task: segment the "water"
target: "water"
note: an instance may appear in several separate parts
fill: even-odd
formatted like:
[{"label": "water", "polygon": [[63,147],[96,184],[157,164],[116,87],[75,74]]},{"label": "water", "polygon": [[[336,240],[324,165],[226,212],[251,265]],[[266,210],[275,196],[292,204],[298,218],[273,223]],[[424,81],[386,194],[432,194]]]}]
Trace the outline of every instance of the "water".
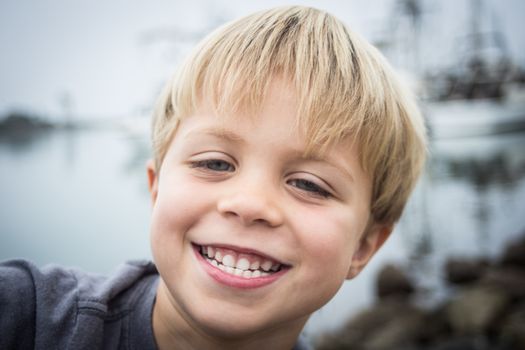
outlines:
[{"label": "water", "polygon": [[40,265],[53,262],[64,265],[73,265],[95,272],[108,272],[120,262],[133,258],[150,258],[148,232],[150,204],[147,189],[145,165],[147,153],[139,150],[146,149],[146,138],[134,138],[115,130],[79,130],[75,131],[44,131],[26,138],[0,139],[0,232],[1,238],[0,259],[19,257],[29,259]]},{"label": "water", "polygon": [[[129,133],[120,129],[89,129],[87,130],[42,132],[25,137],[0,137],[0,260],[18,257],[29,259],[40,265],[52,262],[69,266],[77,266],[90,271],[107,273],[124,260],[151,257],[148,240],[150,207],[145,168],[145,163],[149,155],[148,137]],[[333,300],[311,318],[306,328],[307,335],[313,336],[342,324],[344,320],[373,302],[376,271],[385,263],[394,262],[406,267],[417,279],[419,286],[429,290],[428,301],[439,299],[444,286],[440,278],[442,264],[448,256],[496,256],[509,240],[525,232],[525,134],[506,134],[487,137],[443,140],[431,144],[431,160],[424,178],[419,184],[402,220],[387,243],[357,279],[346,282]]]}]

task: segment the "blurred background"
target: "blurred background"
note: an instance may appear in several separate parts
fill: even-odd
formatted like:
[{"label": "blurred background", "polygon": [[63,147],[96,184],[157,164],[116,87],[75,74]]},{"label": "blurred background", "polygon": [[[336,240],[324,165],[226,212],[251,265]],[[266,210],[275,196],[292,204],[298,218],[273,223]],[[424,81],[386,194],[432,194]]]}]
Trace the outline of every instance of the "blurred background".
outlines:
[{"label": "blurred background", "polygon": [[[193,45],[212,29],[225,22],[260,9],[292,3],[287,1],[123,1],[1,0],[0,13],[0,260],[25,257],[40,265],[55,263],[107,274],[125,259],[151,258],[148,239],[150,206],[144,165],[150,155],[149,132],[150,113],[161,87]],[[349,27],[376,45],[390,60],[418,95],[430,132],[430,162],[394,234],[361,276],[345,284],[334,300],[313,316],[305,331],[311,338],[331,330],[375,301],[377,272],[388,262],[402,267],[423,293],[422,303],[437,303],[449,292],[443,278],[443,267],[448,258],[496,258],[505,246],[525,233],[525,53],[524,2],[520,0],[357,0],[349,1],[293,1],[326,10],[342,19]]]}]

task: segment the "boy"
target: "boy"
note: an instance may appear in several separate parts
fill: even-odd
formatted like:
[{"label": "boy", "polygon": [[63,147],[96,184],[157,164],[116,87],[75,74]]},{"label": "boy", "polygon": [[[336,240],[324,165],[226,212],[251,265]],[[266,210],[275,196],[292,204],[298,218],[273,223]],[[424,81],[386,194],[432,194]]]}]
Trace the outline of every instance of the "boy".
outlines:
[{"label": "boy", "polygon": [[109,279],[54,267],[39,270],[27,262],[6,262],[2,267],[1,305],[2,348],[24,347],[81,349],[106,348],[213,349],[288,349],[305,347],[297,339],[309,316],[331,299],[345,279],[355,278],[389,236],[421,171],[425,155],[425,136],[423,123],[415,105],[378,52],[328,14],[308,7],[286,7],[260,12],[219,28],[197,47],[162,94],[154,116],[152,134],[154,158],[147,167],[152,204],[151,246],[156,267],[148,263],[127,264]]}]

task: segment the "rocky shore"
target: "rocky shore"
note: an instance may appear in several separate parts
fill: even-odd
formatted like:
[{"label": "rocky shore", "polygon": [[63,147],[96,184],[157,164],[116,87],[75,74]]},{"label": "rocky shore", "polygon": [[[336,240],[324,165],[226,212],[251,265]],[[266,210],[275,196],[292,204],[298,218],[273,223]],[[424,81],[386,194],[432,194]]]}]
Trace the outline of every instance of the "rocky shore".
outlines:
[{"label": "rocky shore", "polygon": [[7,133],[11,133],[32,132],[36,131],[47,130],[53,128],[53,124],[45,121],[41,118],[35,115],[19,112],[13,112],[2,118],[0,118],[0,135]]},{"label": "rocky shore", "polygon": [[320,338],[315,348],[321,350],[349,349],[354,350],[493,350],[525,350],[525,232],[518,241],[511,242],[496,260],[450,258],[443,268],[449,294],[445,301],[432,308],[424,308],[415,302],[420,291],[401,268],[392,265],[386,266],[379,273],[376,286],[377,301],[373,306],[357,315],[338,330]]}]

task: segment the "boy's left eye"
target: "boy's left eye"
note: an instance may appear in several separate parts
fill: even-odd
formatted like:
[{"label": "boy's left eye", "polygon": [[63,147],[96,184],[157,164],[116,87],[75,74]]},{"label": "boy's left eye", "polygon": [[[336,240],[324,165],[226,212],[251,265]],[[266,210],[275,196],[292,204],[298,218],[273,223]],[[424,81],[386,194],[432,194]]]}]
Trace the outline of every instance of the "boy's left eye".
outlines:
[{"label": "boy's left eye", "polygon": [[202,168],[202,169],[215,171],[222,172],[230,172],[235,170],[235,167],[231,164],[230,163],[223,160],[217,159],[211,159],[207,160],[201,160],[193,162],[191,166],[194,168]]},{"label": "boy's left eye", "polygon": [[313,182],[305,179],[292,179],[288,181],[289,184],[303,191],[307,192],[312,195],[325,198],[328,198],[332,196],[330,192],[327,191],[320,186]]}]

